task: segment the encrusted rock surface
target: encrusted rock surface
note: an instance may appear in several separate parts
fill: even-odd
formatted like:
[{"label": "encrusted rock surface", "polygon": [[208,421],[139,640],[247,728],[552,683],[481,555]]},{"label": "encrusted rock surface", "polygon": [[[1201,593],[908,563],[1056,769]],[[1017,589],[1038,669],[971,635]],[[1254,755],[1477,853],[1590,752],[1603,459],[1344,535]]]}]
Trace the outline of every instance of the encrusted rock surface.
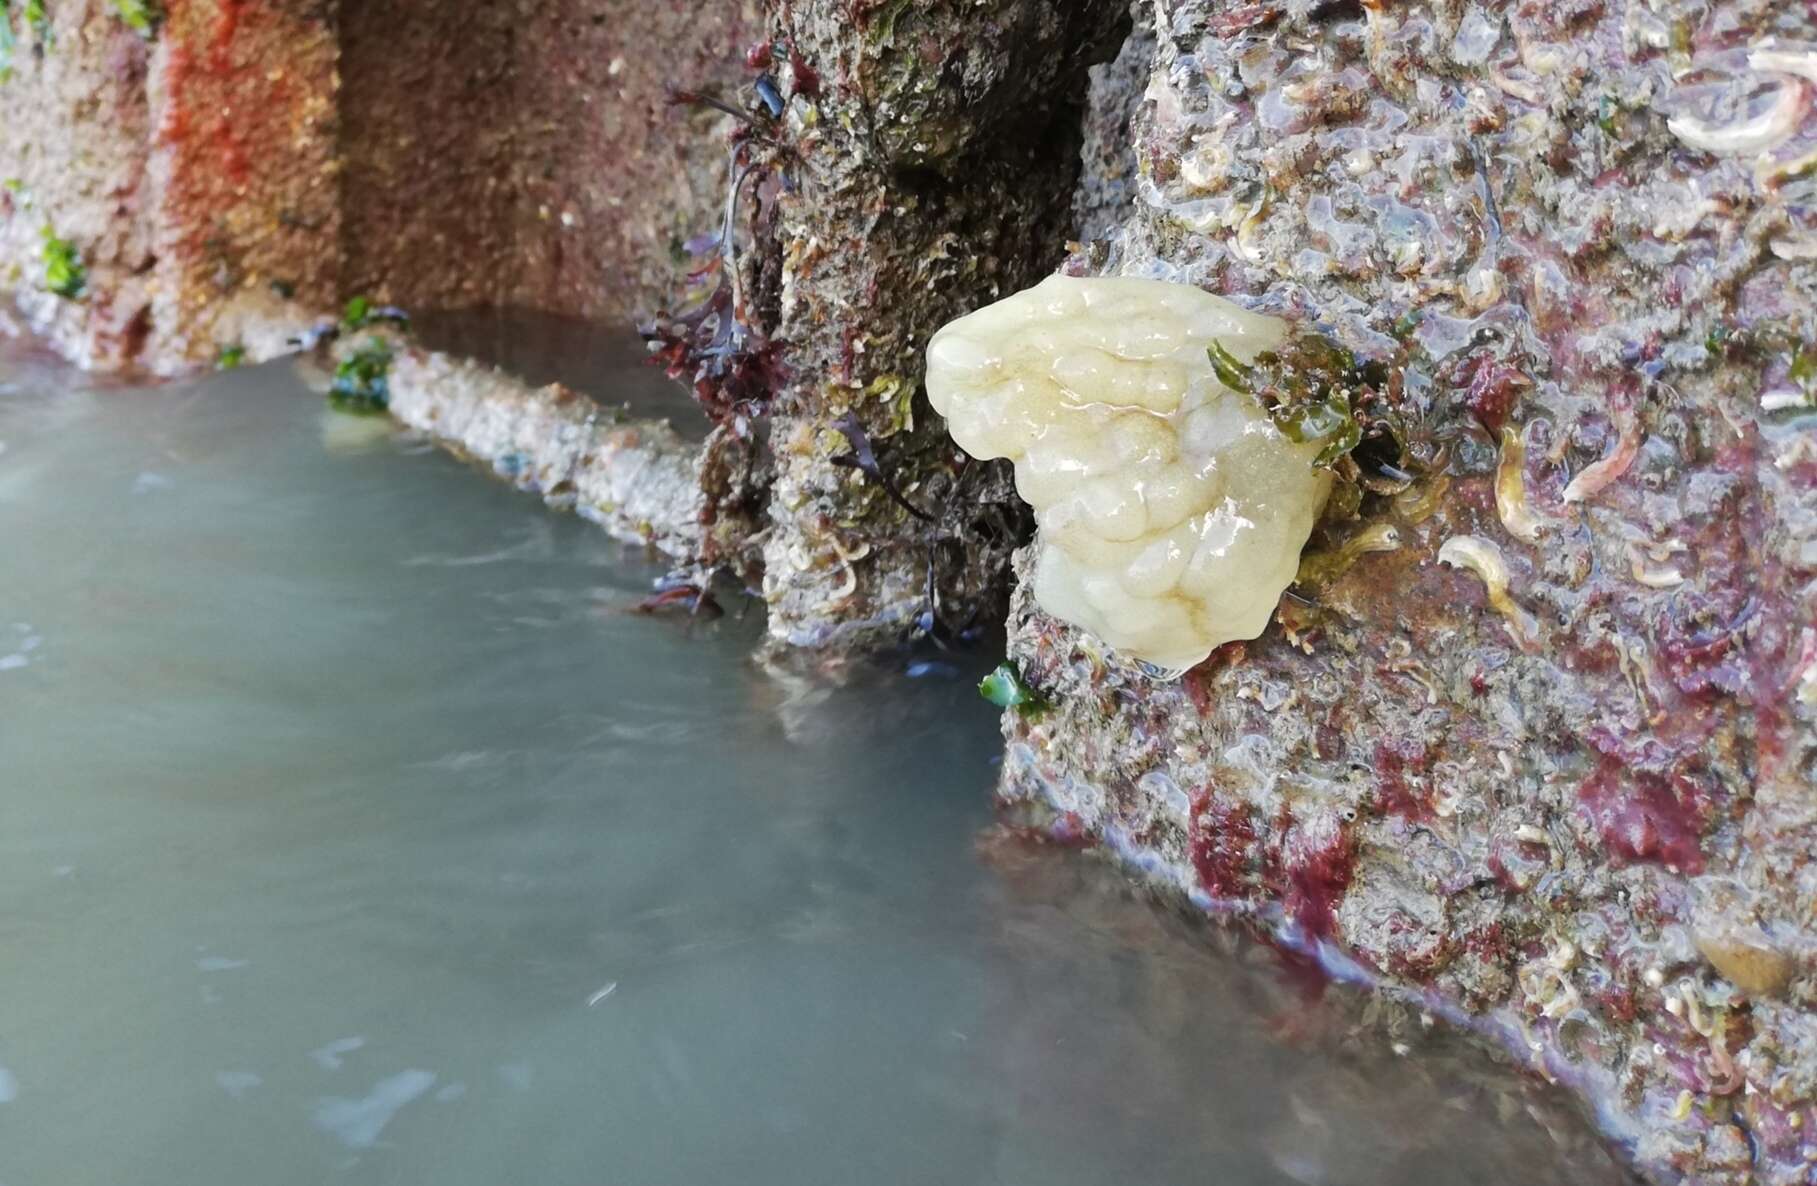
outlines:
[{"label": "encrusted rock surface", "polygon": [[142,361],[165,373],[209,362],[236,345],[254,359],[282,352],[291,333],[309,321],[309,311],[333,305],[337,296],[337,256],[325,249],[340,227],[336,149],[337,44],[331,17],[319,0],[217,0],[213,3],[189,0],[164,6],[165,19],[152,38],[148,87],[153,123],[148,149],[155,264],[150,330]]},{"label": "encrusted rock surface", "polygon": [[711,225],[725,191],[724,119],[716,110],[670,101],[676,91],[718,89],[741,79],[743,49],[760,31],[756,0],[579,0],[472,3],[461,0],[364,0],[340,5],[343,290],[416,309],[495,305],[545,309],[627,325],[665,300],[684,241]]},{"label": "encrusted rock surface", "polygon": [[497,476],[563,510],[572,509],[621,540],[646,544],[678,559],[692,556],[699,546],[699,444],[683,440],[666,421],[631,419],[625,412],[557,382],[536,389],[501,371],[478,362],[406,345],[397,339],[389,374],[391,415],[453,451],[489,467]]},{"label": "encrusted rock surface", "polygon": [[524,118],[516,149],[523,185],[513,286],[500,303],[547,308],[618,323],[646,316],[666,299],[687,240],[709,228],[724,197],[727,173],[723,115],[713,109],[678,101],[682,91],[725,91],[743,76],[741,57],[765,31],[759,0],[630,0],[553,5],[538,1],[519,5],[517,100]]},{"label": "encrusted rock surface", "polygon": [[[1136,198],[1117,231],[1077,255],[1071,269],[1176,278],[1310,324],[1402,372],[1402,411],[1422,470],[1330,513],[1297,586],[1262,639],[1225,648],[1176,684],[1159,684],[1019,599],[1011,655],[1054,707],[1044,715],[1006,717],[1005,798],[1047,805],[1061,831],[1095,836],[1147,877],[1211,909],[1252,915],[1341,971],[1388,986],[1495,1035],[1541,1070],[1582,1090],[1646,1175],[1660,1181],[1808,1183],[1817,1169],[1817,800],[1812,774],[1817,687],[1817,417],[1812,414],[1817,275],[1813,265],[1812,15],[1800,5],[1244,4],[1159,0],[1157,60],[1135,119]],[[1717,133],[1783,104],[1782,124],[1740,140]]]},{"label": "encrusted rock surface", "polygon": [[[389,377],[395,414],[524,486],[688,560],[763,582],[774,639],[813,647],[962,632],[998,605],[1027,522],[1001,467],[964,463],[920,393],[924,345],[939,325],[1064,267],[1188,282],[1308,326],[1393,369],[1410,466],[1333,503],[1273,627],[1164,684],[1019,600],[1011,655],[1052,708],[1008,718],[1003,794],[1205,908],[1248,915],[1330,966],[1484,1031],[1585,1096],[1652,1179],[1809,1186],[1817,1160],[1817,585],[1817,16],[1779,2],[1140,0],[1136,34],[1113,0],[775,0],[747,3],[168,0],[161,29],[134,31],[105,0],[46,0],[42,28],[9,4],[10,75],[0,88],[0,279],[29,323],[86,366],[179,369],[236,346],[260,358],[354,291],[412,306],[505,301],[613,319],[654,307],[663,271],[695,253],[687,238],[719,222],[725,303],[694,324],[710,354],[695,388],[717,421],[704,453],[657,425],[608,424],[592,400],[399,344]],[[666,102],[670,85],[727,99],[743,116]]]},{"label": "encrusted rock surface", "polygon": [[[913,628],[959,630],[1000,606],[1008,553],[1020,534],[1019,510],[1001,468],[965,464],[920,393],[925,343],[943,321],[1026,285],[1059,262],[1069,231],[1087,66],[1113,51],[1124,5],[1103,0],[939,0],[927,3],[803,0],[770,4],[773,70],[783,107],[771,128],[751,141],[752,158],[788,178],[777,197],[768,248],[777,264],[773,306],[751,311],[780,348],[781,387],[767,409],[767,451],[773,459],[762,575],[772,637],[798,646],[893,641]],[[867,440],[900,498],[850,461]]]},{"label": "encrusted rock surface", "polygon": [[[171,373],[211,363],[225,351],[254,360],[276,353],[351,295],[419,308],[512,304],[628,323],[659,305],[683,239],[712,222],[724,192],[723,115],[669,102],[671,91],[738,78],[740,57],[756,26],[755,2],[467,3],[454,0],[170,0],[147,6],[145,28],[132,28],[112,0],[42,0],[43,23],[17,1],[0,9],[13,45],[0,87],[0,280],[31,325],[82,366]],[[46,227],[87,273],[81,292],[48,292],[43,252]]]},{"label": "encrusted rock surface", "polygon": [[[0,244],[0,286],[12,291],[24,320],[79,364],[103,369],[120,365],[136,354],[147,328],[150,294],[145,273],[154,262],[150,221],[144,212],[149,190],[145,146],[152,124],[145,88],[149,54],[143,40],[116,18],[105,0],[73,0],[48,9],[44,23],[34,25],[23,11],[0,12],[8,27],[0,43],[12,42],[9,56],[0,65]],[[51,238],[75,245],[85,272],[85,299],[72,300],[51,291],[45,250]]]},{"label": "encrusted rock surface", "polygon": [[[206,362],[231,345],[254,357],[269,356],[335,296],[334,254],[322,248],[336,228],[333,144],[334,44],[317,3],[170,2],[159,25],[137,31],[105,0],[57,0],[43,4],[42,24],[16,3],[5,14],[15,44],[0,89],[0,268],[0,277],[30,325],[81,366],[106,370],[138,366],[167,373]],[[53,250],[78,271],[80,283],[56,285],[47,274]]]}]

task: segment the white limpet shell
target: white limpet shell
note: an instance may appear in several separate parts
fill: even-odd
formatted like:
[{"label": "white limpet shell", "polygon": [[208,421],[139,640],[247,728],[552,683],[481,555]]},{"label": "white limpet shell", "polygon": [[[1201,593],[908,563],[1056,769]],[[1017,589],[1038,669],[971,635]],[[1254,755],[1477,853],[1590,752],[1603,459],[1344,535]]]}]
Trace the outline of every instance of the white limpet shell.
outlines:
[{"label": "white limpet shell", "polygon": [[1214,341],[1243,363],[1284,341],[1287,325],[1183,284],[1136,278],[1055,277],[952,322],[936,333],[928,349],[927,391],[955,441],[973,457],[1012,459],[1019,494],[1034,507],[1039,529],[1033,594],[1045,612],[1092,632],[1115,649],[1171,677],[1195,665],[1225,642],[1259,636],[1296,573],[1299,557],[1329,490],[1329,474],[1313,465],[1320,442],[1293,443],[1275,426],[1257,397],[1220,384],[1207,353]]}]

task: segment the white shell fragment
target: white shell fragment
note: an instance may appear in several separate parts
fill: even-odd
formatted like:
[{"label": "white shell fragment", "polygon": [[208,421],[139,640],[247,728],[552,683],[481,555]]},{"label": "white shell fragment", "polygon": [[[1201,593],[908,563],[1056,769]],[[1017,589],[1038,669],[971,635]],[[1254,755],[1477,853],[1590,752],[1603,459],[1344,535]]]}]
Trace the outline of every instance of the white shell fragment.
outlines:
[{"label": "white shell fragment", "polygon": [[1257,398],[1221,385],[1207,355],[1214,340],[1244,363],[1283,341],[1285,325],[1184,284],[1144,279],[1051,277],[1036,286],[950,323],[935,335],[928,350],[927,390],[956,442],[974,457],[1013,459],[1018,493],[1034,507],[1040,529],[1033,594],[1046,612],[1091,632],[1128,656],[1174,673],[1192,667],[1225,642],[1259,636],[1296,571],[1298,559],[1329,489],[1329,476],[1312,465],[1320,443],[1294,444],[1276,428]]}]

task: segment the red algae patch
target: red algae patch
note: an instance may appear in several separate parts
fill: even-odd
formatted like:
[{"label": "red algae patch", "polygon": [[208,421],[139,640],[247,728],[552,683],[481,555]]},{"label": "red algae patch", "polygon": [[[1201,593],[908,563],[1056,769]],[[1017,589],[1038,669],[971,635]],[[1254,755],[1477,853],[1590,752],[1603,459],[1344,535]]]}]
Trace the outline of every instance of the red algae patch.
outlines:
[{"label": "red algae patch", "polygon": [[1190,827],[1189,858],[1202,888],[1214,898],[1227,900],[1250,897],[1254,888],[1251,856],[1255,846],[1256,832],[1252,809],[1243,803],[1220,798],[1208,789],[1194,801]]},{"label": "red algae patch", "polygon": [[1707,812],[1707,799],[1685,779],[1633,773],[1607,760],[1578,789],[1579,809],[1612,855],[1622,863],[1653,862],[1688,873],[1700,873],[1705,865],[1701,846],[1702,822]]},{"label": "red algae patch", "polygon": [[1272,830],[1277,842],[1267,853],[1264,875],[1270,890],[1280,898],[1289,918],[1314,937],[1329,937],[1335,932],[1336,908],[1351,884],[1356,864],[1355,846],[1340,816],[1327,812],[1298,819],[1286,808]]}]

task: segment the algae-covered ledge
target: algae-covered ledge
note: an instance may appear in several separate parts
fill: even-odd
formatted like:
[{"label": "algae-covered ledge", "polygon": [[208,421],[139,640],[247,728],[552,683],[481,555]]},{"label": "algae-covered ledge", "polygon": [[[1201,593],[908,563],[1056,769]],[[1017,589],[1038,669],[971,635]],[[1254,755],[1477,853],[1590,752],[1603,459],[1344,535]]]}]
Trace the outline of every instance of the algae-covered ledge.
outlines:
[{"label": "algae-covered ledge", "polygon": [[[580,5],[488,9],[462,44],[388,73],[390,44],[429,45],[437,7],[170,2],[141,20],[95,0],[8,5],[1,246],[17,305],[32,324],[90,366],[241,362],[338,318],[345,297],[366,293],[410,308],[496,301],[630,320],[711,424],[703,447],[656,423],[617,423],[599,402],[414,345],[394,328],[350,325],[335,348],[351,398],[373,402],[554,503],[676,559],[680,589],[697,604],[715,581],[764,600],[776,647],[829,656],[929,637],[945,646],[1009,620],[1009,660],[986,692],[1007,709],[1001,795],[1014,820],[1070,841],[1090,841],[1152,885],[1207,911],[1247,917],[1283,944],[1486,1034],[1542,1075],[1570,1085],[1651,1181],[1805,1184],[1817,1162],[1817,29],[1808,9],[1781,5],[843,0],[608,7],[620,20],[587,21]],[[1170,362],[1201,402],[1148,406],[1178,385],[1098,371],[1055,334],[1020,354],[1026,393],[1065,389],[1074,405],[1015,403],[987,348],[997,331],[945,338],[928,401],[928,348],[942,326],[1026,291],[1159,286],[1268,341],[1204,334]],[[1268,576],[1206,568],[1188,614],[1193,646],[1168,616],[1194,553],[1180,539],[1147,555],[1149,534],[1210,513],[1201,472],[1161,479],[1223,438],[1191,422],[1201,406],[1249,409],[1243,421],[1279,438],[1269,479],[1303,479],[1305,520],[1273,537]],[[1128,312],[1075,315],[1119,365],[1142,355]],[[286,75],[252,123],[237,101],[259,54],[281,55]],[[1222,636],[1190,615],[1238,586],[1252,595]],[[1059,554],[1075,567],[1042,594],[1040,558]],[[1069,448],[1028,435],[1076,423]],[[497,84],[476,104],[462,77]]]}]

